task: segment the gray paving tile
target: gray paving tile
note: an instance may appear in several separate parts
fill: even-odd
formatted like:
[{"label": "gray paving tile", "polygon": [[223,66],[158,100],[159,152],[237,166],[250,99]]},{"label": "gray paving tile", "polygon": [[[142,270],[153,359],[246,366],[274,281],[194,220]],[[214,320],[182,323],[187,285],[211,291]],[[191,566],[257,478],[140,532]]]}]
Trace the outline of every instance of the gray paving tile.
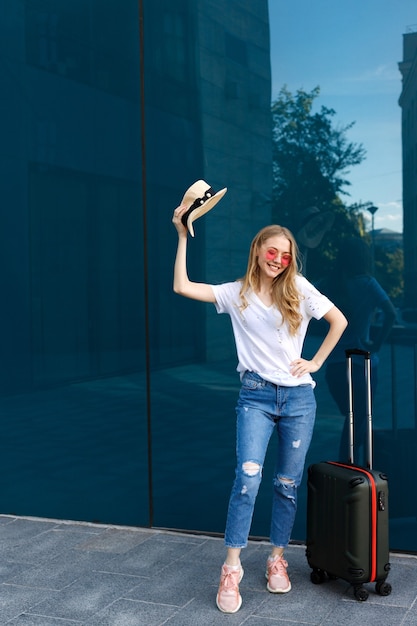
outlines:
[{"label": "gray paving tile", "polygon": [[128,574],[146,576],[159,572],[184,556],[184,553],[191,555],[200,548],[201,543],[190,543],[185,536],[181,538],[167,534],[155,534],[150,538],[131,549],[128,553],[115,556],[107,565],[106,571]]},{"label": "gray paving tile", "polygon": [[16,618],[11,620],[7,622],[8,625],[13,626],[76,626],[82,624],[82,622],[72,620],[48,618],[43,616],[38,616],[25,613]]},{"label": "gray paving tile", "polygon": [[135,587],[137,581],[137,577],[120,574],[116,575],[92,571],[82,576],[74,583],[65,588],[36,606],[36,613],[47,617],[66,618],[83,621],[87,619],[108,606]]},{"label": "gray paving tile", "polygon": [[417,624],[417,606],[415,603],[406,613],[405,617],[402,623],[401,622],[401,626],[416,626]]},{"label": "gray paving tile", "polygon": [[94,571],[99,571],[106,568],[109,557],[107,553],[86,553],[75,550],[68,549],[59,555],[49,559],[46,565],[44,561],[37,565],[20,563],[14,567],[15,569],[7,582],[23,586],[48,589],[61,590],[77,581],[83,576],[94,575]]},{"label": "gray paving tile", "polygon": [[169,617],[176,612],[176,608],[168,605],[154,604],[124,599],[119,599],[104,609],[88,620],[88,626],[158,626],[161,624],[169,623]]},{"label": "gray paving tile", "polygon": [[22,542],[47,531],[57,527],[57,522],[44,521],[21,518],[17,518],[3,517],[3,522],[0,526],[0,546],[6,542]]},{"label": "gray paving tile", "polygon": [[[41,521],[26,519],[0,517],[0,549],[3,560],[26,563],[38,563],[43,560],[49,560],[63,551],[78,544],[85,540],[87,527],[80,525],[62,526],[54,521]],[[93,534],[98,531],[88,529],[88,535]]]},{"label": "gray paving tile", "polygon": [[325,621],[315,623],[325,626],[356,626],[360,623],[369,626],[387,626],[400,625],[406,613],[405,609],[401,607],[387,606],[376,605],[368,602],[347,601],[339,603],[336,611],[332,611]]},{"label": "gray paving tile", "polygon": [[0,624],[6,624],[8,620],[15,618],[23,613],[31,611],[40,603],[45,600],[50,600],[54,592],[35,589],[6,584],[0,585]]},{"label": "gray paving tile", "polygon": [[220,612],[215,603],[216,588],[211,588],[205,587],[200,589],[198,596],[181,608],[171,617],[166,622],[164,626],[197,626],[220,626],[224,624],[228,626],[238,626],[242,624],[246,624],[246,620],[261,607],[264,599],[264,594],[251,590],[246,591],[241,608],[238,613],[227,615]]},{"label": "gray paving tile", "polygon": [[[106,531],[107,527],[103,524],[98,524],[86,522],[70,521],[58,520],[54,520],[56,523],[56,529],[65,531],[68,530],[75,530],[80,533],[90,534],[92,535],[96,534],[100,534]],[[119,528],[118,526],[113,528]]]},{"label": "gray paving tile", "polygon": [[1,539],[0,542],[2,553],[5,558],[19,562],[32,563],[38,564],[43,561],[47,561],[54,558],[63,552],[75,547],[85,540],[85,534],[72,529],[64,530],[59,530],[55,528],[49,528],[30,537],[26,536],[21,539]]},{"label": "gray paving tile", "polygon": [[382,605],[387,603],[405,607],[411,606],[416,598],[417,592],[417,557],[413,556],[400,558],[393,556],[391,559],[392,568],[387,579],[392,586],[392,592],[390,596],[381,599]]},{"label": "gray paving tile", "polygon": [[131,549],[154,536],[151,532],[143,531],[135,531],[116,528],[107,528],[106,530],[98,534],[91,536],[76,546],[78,550],[96,551],[117,554],[125,554]]},{"label": "gray paving tile", "polygon": [[10,561],[3,560],[3,556],[0,562],[0,584],[7,582],[11,582],[16,575],[27,565]]},{"label": "gray paving tile", "polygon": [[326,617],[340,604],[341,593],[332,593],[327,584],[317,586],[312,584],[309,579],[309,574],[307,570],[301,571],[294,568],[289,571],[291,579],[292,588],[290,592],[286,594],[267,594],[266,599],[261,608],[256,613],[257,616],[272,619],[278,618],[299,623],[321,624]]},{"label": "gray paving tile", "polygon": [[258,617],[256,614],[248,618],[245,623],[245,626],[285,626],[286,623],[289,626],[294,626],[294,622],[298,626],[302,626],[302,624],[309,622],[295,622],[293,620],[289,620],[279,619],[278,614],[276,619],[269,617]]}]

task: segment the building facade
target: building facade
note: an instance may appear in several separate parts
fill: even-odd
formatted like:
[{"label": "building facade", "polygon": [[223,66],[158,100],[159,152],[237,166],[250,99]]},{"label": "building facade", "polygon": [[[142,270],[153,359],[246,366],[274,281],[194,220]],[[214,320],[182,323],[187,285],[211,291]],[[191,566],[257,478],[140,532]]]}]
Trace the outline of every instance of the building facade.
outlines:
[{"label": "building facade", "polygon": [[[192,498],[193,513],[187,513],[194,476],[188,472],[200,456],[202,423],[213,399],[200,407],[208,369],[233,354],[229,328],[204,307],[192,307],[172,292],[172,269],[177,237],[170,218],[188,186],[201,177],[217,188],[228,186],[228,194],[208,219],[197,222],[195,240],[190,241],[190,268],[196,280],[231,280],[244,271],[243,261],[254,230],[269,221],[269,205],[258,201],[271,190],[269,25],[266,1],[220,3],[215,0],[106,0],[29,0],[3,5],[0,25],[2,112],[1,179],[3,203],[0,211],[3,266],[1,277],[3,327],[0,410],[2,416],[1,471],[2,512],[128,524],[221,529],[220,517],[204,521],[206,498],[197,490]],[[185,476],[179,498],[177,477]],[[215,417],[221,421],[226,405]],[[198,412],[198,423],[188,418]]]},{"label": "building facade", "polygon": [[417,232],[417,31],[403,34],[403,58],[399,65],[402,76],[402,90],[399,101],[402,114],[403,194],[404,254],[404,316],[411,321],[417,321]]}]

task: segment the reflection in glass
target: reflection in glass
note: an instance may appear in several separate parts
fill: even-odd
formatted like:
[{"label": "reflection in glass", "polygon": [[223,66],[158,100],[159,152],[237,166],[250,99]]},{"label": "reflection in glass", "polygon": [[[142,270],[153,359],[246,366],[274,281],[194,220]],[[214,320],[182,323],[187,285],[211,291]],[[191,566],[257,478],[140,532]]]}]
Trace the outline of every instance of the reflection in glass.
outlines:
[{"label": "reflection in glass", "polygon": [[[368,38],[358,36],[358,22],[343,3],[329,10],[318,12],[317,7],[304,2],[302,8],[270,2],[274,138],[274,211],[276,218],[298,224],[297,236],[304,253],[304,270],[307,276],[344,307],[351,323],[339,347],[351,342],[368,345],[373,353],[374,413],[374,466],[388,474],[390,487],[391,547],[416,550],[416,487],[413,480],[417,445],[416,360],[416,310],[415,243],[417,234],[416,215],[415,160],[416,128],[415,122],[417,45],[416,27],[405,27],[415,21],[415,7],[407,2],[391,7],[377,17],[378,35],[370,47]],[[341,356],[337,367],[338,348],[329,360],[328,367],[317,374],[319,414],[310,459],[316,461],[345,454],[343,423],[345,383]],[[353,236],[371,257],[358,271],[363,275],[354,278],[358,257],[345,251]],[[375,15],[370,4],[362,11],[359,29],[368,32],[375,27]],[[322,331],[318,325],[307,340],[306,349]],[[356,154],[356,158],[346,162],[332,158],[339,152],[343,156]],[[359,419],[356,435],[360,441],[362,427]],[[403,40],[403,60],[398,54],[402,36]],[[356,400],[360,405],[360,383]]]}]

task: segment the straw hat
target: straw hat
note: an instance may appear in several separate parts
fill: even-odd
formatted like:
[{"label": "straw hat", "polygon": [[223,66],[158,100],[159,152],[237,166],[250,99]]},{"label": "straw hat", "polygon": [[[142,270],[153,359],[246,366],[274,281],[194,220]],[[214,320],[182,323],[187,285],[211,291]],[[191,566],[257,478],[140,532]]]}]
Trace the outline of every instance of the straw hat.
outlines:
[{"label": "straw hat", "polygon": [[193,222],[213,208],[226,192],[228,188],[224,188],[217,192],[207,183],[203,180],[198,180],[188,188],[181,202],[181,205],[186,205],[188,209],[182,218],[183,225],[186,226],[192,237],[194,236]]}]

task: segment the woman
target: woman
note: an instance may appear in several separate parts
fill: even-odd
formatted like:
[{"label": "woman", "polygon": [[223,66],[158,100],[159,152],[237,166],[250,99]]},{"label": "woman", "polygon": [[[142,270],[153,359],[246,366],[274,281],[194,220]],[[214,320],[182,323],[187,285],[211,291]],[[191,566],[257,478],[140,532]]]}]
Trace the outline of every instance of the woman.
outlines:
[{"label": "woman", "polygon": [[[183,205],[174,210],[173,221],[178,233],[178,245],[174,269],[174,292],[189,298],[214,303],[219,313],[228,313],[231,317],[239,363],[238,368],[242,384],[237,406],[237,456],[236,475],[230,498],[225,535],[227,554],[222,569],[216,602],[219,609],[226,613],[236,613],[243,602],[238,588],[244,572],[240,562],[240,552],[247,544],[255,502],[261,480],[263,464],[269,440],[275,429],[278,435],[278,455],[275,477],[270,540],[273,547],[266,568],[267,588],[271,593],[285,593],[291,589],[283,552],[289,542],[295,518],[297,490],[302,477],[305,459],[313,431],[316,407],[313,381],[310,374],[319,370],[344,331],[347,323],[342,313],[298,273],[297,246],[292,234],[285,228],[275,225],[262,229],[252,241],[246,275],[240,280],[219,285],[190,282],[186,263],[187,231],[181,220],[188,207]],[[310,317],[327,319],[330,329],[312,360],[301,358],[301,352]]]},{"label": "woman", "polygon": [[[343,241],[338,252],[334,271],[319,283],[319,288],[324,290],[345,315],[349,323],[348,329],[327,362],[325,376],[330,392],[340,411],[345,418],[339,448],[339,460],[345,462],[349,460],[349,417],[348,396],[345,385],[341,385],[340,381],[346,379],[346,364],[345,349],[356,348],[369,351],[371,355],[371,369],[372,397],[376,392],[378,380],[379,350],[389,334],[396,319],[396,311],[386,292],[371,274],[371,249],[364,240],[354,236]],[[352,360],[352,373],[354,393],[354,406],[355,426],[354,431],[355,463],[365,465],[367,461],[365,451],[367,428],[366,402],[367,390],[365,382],[363,359],[354,356]],[[373,317],[377,311],[381,316],[381,324],[374,327],[374,334],[370,337]]]}]

